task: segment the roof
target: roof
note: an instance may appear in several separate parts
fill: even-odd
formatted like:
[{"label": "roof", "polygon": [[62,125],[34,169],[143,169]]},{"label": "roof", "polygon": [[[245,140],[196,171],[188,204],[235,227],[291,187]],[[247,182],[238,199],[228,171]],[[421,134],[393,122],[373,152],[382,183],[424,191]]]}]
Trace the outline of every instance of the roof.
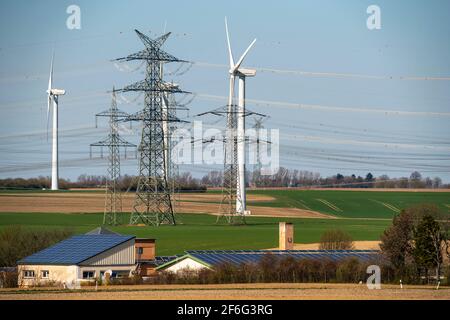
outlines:
[{"label": "roof", "polygon": [[364,262],[373,260],[378,257],[379,251],[375,250],[215,250],[213,251],[194,250],[190,251],[186,251],[185,255],[169,261],[157,267],[157,270],[162,269],[170,266],[178,262],[187,258],[190,258],[210,268],[225,263],[230,263],[235,265],[239,265],[245,263],[258,263],[266,254],[271,254],[276,258],[280,258],[291,257],[298,260],[302,259],[323,260],[328,259],[334,261],[341,261],[348,258],[356,258]]},{"label": "roof", "polygon": [[50,247],[38,252],[19,261],[18,264],[37,264],[60,265],[77,265],[88,259],[98,255],[123,243],[135,238],[135,236],[111,234],[86,234],[82,235],[77,235],[62,241]]},{"label": "roof", "polygon": [[106,228],[102,226],[99,227],[90,231],[85,234],[88,235],[93,235],[108,234],[119,235],[119,233],[117,233]]},{"label": "roof", "polygon": [[181,257],[183,257],[179,255],[175,255],[173,256],[157,256],[153,261],[153,263],[157,266],[159,266],[165,264]]}]

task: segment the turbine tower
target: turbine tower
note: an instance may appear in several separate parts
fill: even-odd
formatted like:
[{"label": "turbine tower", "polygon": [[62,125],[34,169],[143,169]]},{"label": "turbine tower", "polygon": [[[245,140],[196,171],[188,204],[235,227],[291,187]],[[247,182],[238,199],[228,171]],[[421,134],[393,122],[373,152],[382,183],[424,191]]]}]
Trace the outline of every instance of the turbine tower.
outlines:
[{"label": "turbine tower", "polygon": [[48,126],[49,122],[50,106],[53,106],[52,110],[53,114],[52,125],[52,165],[51,186],[51,190],[58,190],[59,169],[58,166],[58,97],[61,95],[65,95],[65,90],[61,89],[53,89],[53,69],[54,55],[53,53],[51,64],[49,80],[47,92],[48,96],[47,115],[47,140],[48,138]]},{"label": "turbine tower", "polygon": [[236,213],[240,215],[246,215],[250,213],[246,210],[246,186],[245,157],[246,153],[245,136],[245,118],[246,114],[245,105],[245,83],[246,77],[254,77],[256,74],[256,70],[252,69],[241,68],[241,65],[246,56],[257,40],[255,38],[235,64],[232,52],[228,28],[227,20],[225,17],[225,23],[229,58],[230,70],[229,68],[230,80],[229,109],[233,104],[234,89],[235,83],[235,79],[237,76],[239,80],[238,93],[237,120],[236,141],[235,145],[237,148],[237,171],[236,194]]}]

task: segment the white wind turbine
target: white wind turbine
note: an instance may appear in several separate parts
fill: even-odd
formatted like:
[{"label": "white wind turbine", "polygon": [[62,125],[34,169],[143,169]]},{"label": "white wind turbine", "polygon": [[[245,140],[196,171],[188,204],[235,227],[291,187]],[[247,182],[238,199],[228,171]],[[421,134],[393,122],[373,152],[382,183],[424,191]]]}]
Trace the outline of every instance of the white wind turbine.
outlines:
[{"label": "white wind turbine", "polygon": [[59,171],[58,166],[58,97],[65,94],[65,90],[61,89],[54,89],[52,81],[53,75],[53,67],[54,55],[53,53],[51,64],[49,80],[47,92],[48,96],[47,121],[47,139],[48,137],[48,126],[49,122],[50,106],[53,105],[53,116],[52,149],[52,167],[51,186],[51,190],[58,190],[58,175]]},{"label": "white wind turbine", "polygon": [[229,68],[230,80],[230,86],[228,106],[228,112],[232,112],[232,108],[234,95],[235,79],[238,76],[239,81],[237,120],[237,154],[238,170],[237,185],[236,212],[239,214],[250,214],[250,212],[246,210],[246,197],[245,164],[245,85],[245,77],[252,77],[256,75],[256,70],[252,69],[240,68],[241,65],[244,59],[256,41],[255,38],[236,63],[234,63],[227,23],[227,19],[225,17],[225,24],[228,48],[230,69]]}]

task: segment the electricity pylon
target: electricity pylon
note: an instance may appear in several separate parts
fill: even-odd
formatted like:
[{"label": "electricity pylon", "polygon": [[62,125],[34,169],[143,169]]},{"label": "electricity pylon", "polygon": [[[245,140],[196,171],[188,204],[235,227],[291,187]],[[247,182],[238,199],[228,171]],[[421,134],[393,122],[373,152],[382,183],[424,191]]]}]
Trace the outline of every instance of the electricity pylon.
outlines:
[{"label": "electricity pylon", "polygon": [[122,111],[118,110],[116,99],[115,89],[113,87],[111,106],[109,110],[96,114],[96,117],[109,117],[109,133],[107,138],[103,140],[90,145],[91,147],[108,147],[109,151],[108,156],[108,164],[106,184],[105,204],[104,213],[103,224],[108,225],[117,225],[122,223],[119,214],[122,213],[122,199],[118,184],[120,177],[120,147],[125,148],[125,154],[127,147],[135,147],[137,146],[126,141],[120,137],[118,130],[118,121],[123,118],[129,115]]},{"label": "electricity pylon", "polygon": [[143,60],[146,64],[145,80],[126,86],[118,91],[125,92],[144,92],[144,109],[125,118],[125,121],[140,121],[143,125],[140,144],[138,148],[139,154],[139,175],[135,201],[130,219],[130,224],[141,224],[158,226],[162,224],[176,225],[173,204],[173,190],[170,185],[167,173],[170,166],[165,163],[169,160],[165,155],[168,148],[164,123],[179,122],[181,121],[169,113],[164,113],[163,105],[164,94],[186,93],[177,86],[169,86],[163,81],[162,64],[173,62],[187,62],[176,58],[160,49],[171,33],[167,33],[153,40],[137,30],[134,30],[145,46],[143,50],[115,61],[126,61]]},{"label": "electricity pylon", "polygon": [[[238,184],[238,156],[237,147],[239,138],[237,135],[237,118],[239,113],[237,105],[231,103],[226,106],[215,109],[214,110],[198,114],[197,116],[203,116],[209,114],[217,116],[226,116],[226,127],[224,137],[221,141],[224,147],[224,165],[222,191],[222,198],[219,209],[219,213],[217,218],[216,223],[223,219],[229,224],[245,224],[245,215],[238,213],[236,206],[238,194],[237,190]],[[262,118],[266,117],[266,115],[246,109],[243,115],[244,117],[255,116]],[[207,138],[202,142],[207,143],[213,142],[217,139],[209,139]],[[244,136],[243,139],[248,142],[248,138]]]}]

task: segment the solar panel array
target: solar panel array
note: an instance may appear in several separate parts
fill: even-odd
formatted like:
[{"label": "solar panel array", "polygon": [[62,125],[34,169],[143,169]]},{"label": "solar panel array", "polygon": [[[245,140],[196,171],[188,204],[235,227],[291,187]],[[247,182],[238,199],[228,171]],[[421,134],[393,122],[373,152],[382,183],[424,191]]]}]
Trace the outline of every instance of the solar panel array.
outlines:
[{"label": "solar panel array", "polygon": [[182,256],[178,255],[175,255],[173,256],[159,256],[155,257],[155,259],[151,261],[155,266],[159,266],[169,262],[178,258]]},{"label": "solar panel array", "polygon": [[252,263],[256,264],[266,255],[270,254],[277,259],[291,257],[297,260],[303,259],[307,259],[319,261],[327,260],[340,261],[350,258],[356,258],[364,262],[375,260],[378,256],[379,251],[375,250],[217,250],[211,251],[193,250],[186,253],[191,256],[204,262],[211,265],[217,265],[227,263],[238,265],[245,263]]},{"label": "solar panel array", "polygon": [[62,241],[50,247],[38,252],[19,261],[19,264],[43,264],[66,265],[75,265],[80,263],[109,249],[134,238],[134,236],[120,235],[106,234],[86,235],[77,235]]}]

